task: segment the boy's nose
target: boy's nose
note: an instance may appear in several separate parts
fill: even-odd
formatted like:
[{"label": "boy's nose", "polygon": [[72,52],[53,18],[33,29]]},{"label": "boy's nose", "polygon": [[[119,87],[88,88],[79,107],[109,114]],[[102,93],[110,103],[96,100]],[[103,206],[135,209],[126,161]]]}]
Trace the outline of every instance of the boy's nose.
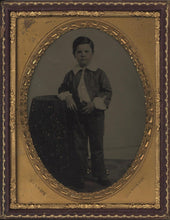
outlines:
[{"label": "boy's nose", "polygon": [[85,56],[85,52],[82,52],[81,56]]}]

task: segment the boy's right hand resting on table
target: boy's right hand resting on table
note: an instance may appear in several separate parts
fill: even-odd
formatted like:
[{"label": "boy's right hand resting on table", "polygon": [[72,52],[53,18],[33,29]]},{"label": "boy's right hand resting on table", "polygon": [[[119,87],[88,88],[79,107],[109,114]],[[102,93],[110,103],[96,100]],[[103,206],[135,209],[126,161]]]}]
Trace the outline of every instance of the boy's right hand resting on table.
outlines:
[{"label": "boy's right hand resting on table", "polygon": [[67,108],[74,111],[77,110],[77,107],[71,95],[67,96],[65,100],[66,100],[66,102]]}]

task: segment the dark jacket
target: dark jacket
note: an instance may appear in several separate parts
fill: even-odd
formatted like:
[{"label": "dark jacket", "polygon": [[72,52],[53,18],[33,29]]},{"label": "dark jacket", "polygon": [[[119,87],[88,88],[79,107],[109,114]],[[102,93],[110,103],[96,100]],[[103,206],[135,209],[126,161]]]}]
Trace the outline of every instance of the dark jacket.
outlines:
[{"label": "dark jacket", "polygon": [[[84,78],[87,90],[91,100],[92,102],[95,97],[102,97],[106,96],[105,100],[104,101],[106,105],[107,108],[111,100],[112,92],[111,86],[109,81],[104,71],[98,68],[96,71],[88,70],[90,69],[86,68]],[[63,93],[61,92],[69,91],[72,95],[75,102],[79,102],[78,92],[77,89],[80,81],[81,75],[81,71],[80,71],[76,74],[71,70],[66,74],[63,82],[61,85],[58,90],[58,93]]]}]

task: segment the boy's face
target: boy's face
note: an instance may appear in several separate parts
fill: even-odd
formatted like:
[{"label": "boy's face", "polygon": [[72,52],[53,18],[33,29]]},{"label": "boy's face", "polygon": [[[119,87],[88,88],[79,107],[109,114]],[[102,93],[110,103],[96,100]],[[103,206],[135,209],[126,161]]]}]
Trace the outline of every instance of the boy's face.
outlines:
[{"label": "boy's face", "polygon": [[89,44],[82,44],[78,45],[76,50],[75,53],[75,57],[77,60],[80,66],[83,67],[87,66],[90,62],[93,55],[92,49],[91,48]]}]

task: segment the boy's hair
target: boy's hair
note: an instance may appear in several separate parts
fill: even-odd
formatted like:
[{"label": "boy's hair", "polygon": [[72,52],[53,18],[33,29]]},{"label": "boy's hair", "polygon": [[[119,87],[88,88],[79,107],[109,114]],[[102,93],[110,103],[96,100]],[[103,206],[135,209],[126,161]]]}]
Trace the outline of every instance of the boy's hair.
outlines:
[{"label": "boy's hair", "polygon": [[92,52],[93,54],[94,52],[94,44],[92,40],[87,37],[81,36],[77,38],[76,38],[73,43],[73,55],[75,55],[76,50],[78,46],[78,45],[83,44],[89,44],[90,48],[91,46]]}]

